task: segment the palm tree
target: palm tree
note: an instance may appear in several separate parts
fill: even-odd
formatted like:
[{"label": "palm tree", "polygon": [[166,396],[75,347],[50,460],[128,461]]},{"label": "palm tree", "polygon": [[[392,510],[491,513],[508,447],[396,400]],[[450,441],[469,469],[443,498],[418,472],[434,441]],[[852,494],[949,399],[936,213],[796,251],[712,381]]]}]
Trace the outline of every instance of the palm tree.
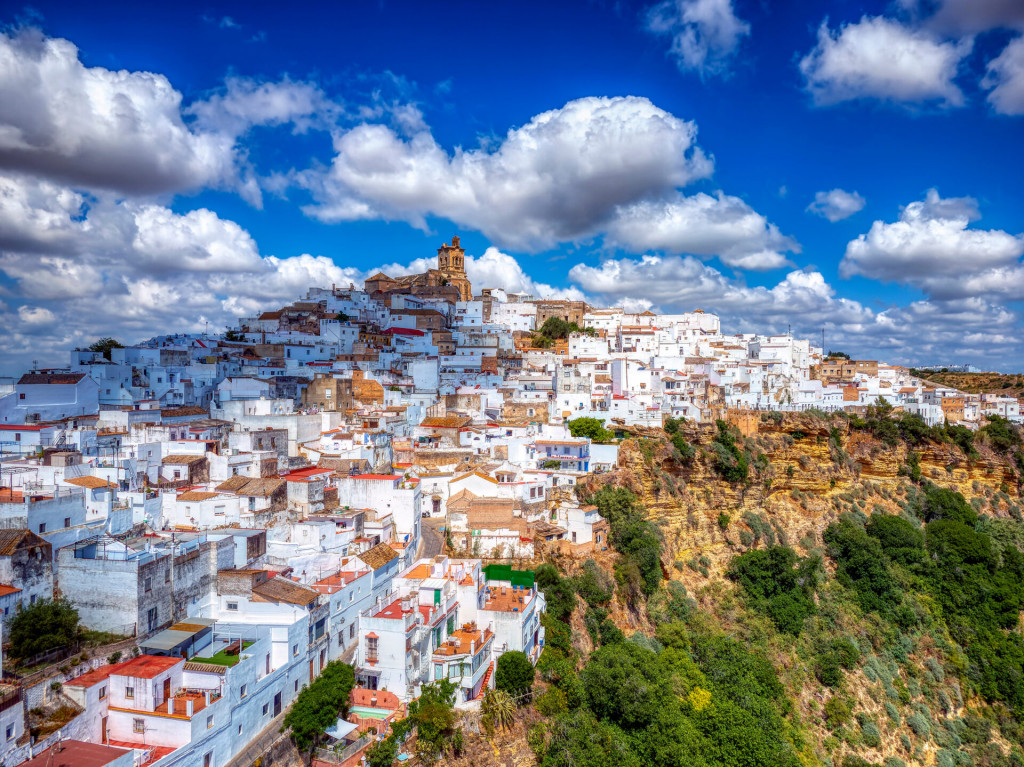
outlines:
[{"label": "palm tree", "polygon": [[516,706],[510,694],[503,690],[488,689],[484,695],[481,705],[482,716],[481,721],[488,733],[493,734],[495,725],[499,726],[502,730],[506,730],[513,725]]}]

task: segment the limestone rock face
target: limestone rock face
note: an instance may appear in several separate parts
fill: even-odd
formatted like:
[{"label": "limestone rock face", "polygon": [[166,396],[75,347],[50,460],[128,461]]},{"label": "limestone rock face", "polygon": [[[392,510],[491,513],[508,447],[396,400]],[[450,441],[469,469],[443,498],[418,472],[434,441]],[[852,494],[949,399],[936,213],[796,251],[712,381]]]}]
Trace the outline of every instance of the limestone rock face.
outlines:
[{"label": "limestone rock face", "polygon": [[[897,514],[902,490],[911,483],[905,474],[909,451],[904,444],[888,447],[866,432],[851,429],[841,419],[831,423],[802,413],[742,423],[747,448],[756,455],[763,454],[762,469],[751,463],[747,485],[723,481],[714,470],[714,426],[685,423],[679,429],[697,452],[690,464],[680,462],[666,434],[659,429],[633,429],[633,437],[622,442],[617,470],[587,478],[583,491],[593,492],[605,485],[626,487],[636,494],[664,535],[663,564],[667,576],[684,581],[688,587],[707,583],[707,575],[722,574],[733,556],[749,548],[751,535],[768,535],[802,553],[821,545],[824,529],[852,505],[869,515],[875,507]],[[1020,491],[1013,469],[1005,458],[980,445],[978,458],[968,459],[954,443],[923,445],[915,450],[923,477],[940,486],[960,491],[966,499],[990,496],[1002,488],[1019,503]],[[1007,514],[1008,510],[986,507],[986,513]],[[864,497],[850,501],[851,494]]]}]

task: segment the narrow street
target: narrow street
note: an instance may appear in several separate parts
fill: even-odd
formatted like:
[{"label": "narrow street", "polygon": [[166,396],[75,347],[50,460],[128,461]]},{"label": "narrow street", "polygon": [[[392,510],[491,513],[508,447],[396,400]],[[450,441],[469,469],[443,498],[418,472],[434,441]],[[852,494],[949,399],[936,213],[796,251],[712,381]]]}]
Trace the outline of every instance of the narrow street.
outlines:
[{"label": "narrow street", "polygon": [[422,519],[421,538],[417,558],[424,558],[433,557],[441,553],[443,546],[444,538],[441,529],[444,525],[445,521],[444,517]]}]

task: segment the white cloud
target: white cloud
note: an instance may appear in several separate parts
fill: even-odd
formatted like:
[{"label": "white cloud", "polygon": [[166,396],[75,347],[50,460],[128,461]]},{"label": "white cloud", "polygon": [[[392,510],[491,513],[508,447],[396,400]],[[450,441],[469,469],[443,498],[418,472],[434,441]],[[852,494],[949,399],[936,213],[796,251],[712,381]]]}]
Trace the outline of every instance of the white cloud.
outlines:
[{"label": "white cloud", "polygon": [[1024,35],[1010,41],[1000,55],[988,64],[986,76],[982,82],[983,87],[991,90],[987,99],[996,112],[1007,115],[1024,115]]},{"label": "white cloud", "polygon": [[746,269],[757,270],[777,268],[789,263],[783,252],[797,250],[795,242],[781,234],[776,227],[738,198],[718,192],[715,196],[702,193],[690,196],[679,194],[655,201],[643,201],[619,208],[608,226],[608,241],[634,252],[654,250],[669,253],[685,253],[703,257],[718,256],[725,265]]},{"label": "white cloud", "polygon": [[837,188],[830,191],[821,191],[816,193],[814,201],[808,206],[807,210],[823,217],[831,222],[835,222],[849,217],[863,209],[866,203],[864,198],[858,192],[850,192]]},{"label": "white cloud", "polygon": [[306,171],[296,179],[311,191],[317,204],[306,207],[307,213],[328,222],[368,219],[402,220],[426,230],[426,216],[439,216],[480,231],[501,246],[530,250],[541,249],[562,241],[595,237],[618,207],[663,194],[711,174],[713,163],[695,144],[697,126],[661,110],[643,97],[599,98],[573,100],[562,108],[539,114],[522,127],[511,129],[497,148],[457,149],[450,155],[424,130],[405,140],[387,126],[366,124],[334,134],[335,158],[328,172]]},{"label": "white cloud", "polygon": [[833,32],[825,21],[819,29],[817,46],[800,62],[800,69],[806,80],[807,88],[818,105],[864,98],[912,104],[936,101],[947,106],[961,106],[964,102],[963,94],[954,82],[960,63],[971,52],[972,42],[969,38],[957,42],[943,41],[926,31],[907,27],[887,18],[865,16],[857,23],[845,25]]},{"label": "white cloud", "polygon": [[231,138],[218,134],[193,132],[181,119],[181,96],[163,75],[146,72],[111,71],[100,67],[85,67],[78,59],[78,49],[68,40],[46,38],[34,29],[12,34],[0,32],[0,167],[41,174],[64,183],[111,189],[134,194],[153,194],[227,183],[234,178],[234,156]]},{"label": "white cloud", "polygon": [[731,0],[665,0],[649,10],[647,17],[647,29],[656,34],[670,36],[672,41],[669,53],[674,58],[679,69],[683,71],[694,70],[702,76],[722,74],[726,72],[741,43],[742,38],[750,34],[750,25],[736,17]]},{"label": "white cloud", "polygon": [[1024,235],[1015,236],[1000,230],[968,229],[969,224],[978,218],[977,202],[970,198],[943,198],[933,189],[928,192],[925,200],[907,205],[895,223],[875,221],[868,233],[850,242],[840,266],[840,274],[845,277],[860,275],[874,279],[908,284],[922,289],[932,297],[946,299],[1000,294],[1015,299],[1024,298],[1024,266],[1019,262],[1024,251]]},{"label": "white cloud", "polygon": [[224,134],[234,137],[240,136],[253,126],[274,126],[292,123],[300,133],[314,126],[325,130],[333,126],[341,112],[340,106],[327,97],[319,86],[311,82],[293,81],[286,77],[279,81],[267,82],[238,77],[228,77],[224,87],[204,100],[196,102],[185,109],[185,113],[196,118],[196,126],[205,131]]},{"label": "white cloud", "polygon": [[169,331],[185,331],[218,330],[242,315],[296,299],[311,285],[347,284],[360,276],[356,270],[340,268],[329,258],[304,254],[286,258],[261,255],[253,238],[241,227],[204,208],[180,214],[158,205],[100,197],[87,199],[44,180],[0,174],[0,272],[14,283],[8,294],[24,304],[0,318],[5,330],[3,345],[8,364],[17,365],[39,356],[59,365],[70,348],[109,334],[130,342]]}]

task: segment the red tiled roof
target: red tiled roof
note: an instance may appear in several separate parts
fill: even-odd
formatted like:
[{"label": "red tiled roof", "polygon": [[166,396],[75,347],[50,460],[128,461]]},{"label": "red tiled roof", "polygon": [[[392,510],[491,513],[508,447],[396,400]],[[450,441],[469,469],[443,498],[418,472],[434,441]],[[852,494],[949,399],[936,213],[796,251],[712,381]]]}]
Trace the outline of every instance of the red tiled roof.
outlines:
[{"label": "red tiled roof", "polygon": [[0,597],[19,592],[22,590],[7,584],[0,584]]},{"label": "red tiled roof", "polygon": [[50,426],[34,424],[31,425],[27,424],[0,424],[0,430],[11,431],[40,431],[46,428],[55,428]]},{"label": "red tiled roof", "polygon": [[373,474],[360,474],[353,477],[353,479],[368,480],[390,480],[392,481],[401,479],[403,475]]}]

